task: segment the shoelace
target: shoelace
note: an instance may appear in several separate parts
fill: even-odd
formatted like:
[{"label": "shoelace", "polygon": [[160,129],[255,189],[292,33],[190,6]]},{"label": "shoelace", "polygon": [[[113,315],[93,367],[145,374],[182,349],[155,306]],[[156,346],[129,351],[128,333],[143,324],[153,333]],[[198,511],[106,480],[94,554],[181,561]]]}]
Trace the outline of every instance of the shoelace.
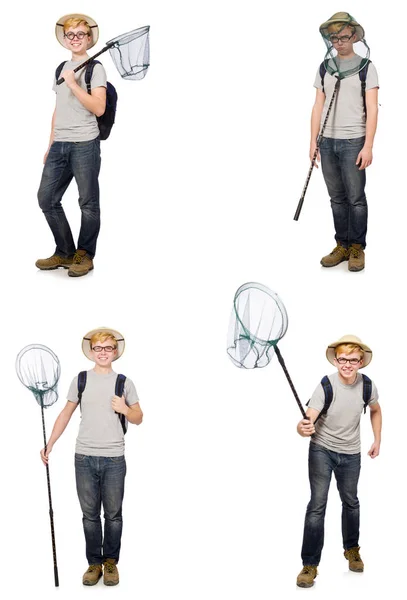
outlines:
[{"label": "shoelace", "polygon": [[350,249],[350,253],[352,257],[357,258],[359,257],[360,251],[359,249],[352,247]]},{"label": "shoelace", "polygon": [[312,574],[315,568],[315,567],[308,566],[304,566],[302,572],[305,574]]},{"label": "shoelace", "polygon": [[80,264],[82,261],[84,257],[84,256],[81,255],[77,253],[76,252],[73,259],[73,263],[78,264]]},{"label": "shoelace", "polygon": [[357,561],[361,561],[361,558],[359,554],[359,550],[357,549],[349,549],[348,552],[349,560]]},{"label": "shoelace", "polygon": [[108,573],[113,573],[116,569],[116,565],[111,563],[107,563],[107,561],[104,565],[105,571],[110,572]]},{"label": "shoelace", "polygon": [[92,572],[100,568],[98,565],[90,565],[88,568],[88,572]]},{"label": "shoelace", "polygon": [[346,249],[339,245],[337,245],[333,251],[330,253],[333,255],[337,253],[344,254],[346,253]]}]

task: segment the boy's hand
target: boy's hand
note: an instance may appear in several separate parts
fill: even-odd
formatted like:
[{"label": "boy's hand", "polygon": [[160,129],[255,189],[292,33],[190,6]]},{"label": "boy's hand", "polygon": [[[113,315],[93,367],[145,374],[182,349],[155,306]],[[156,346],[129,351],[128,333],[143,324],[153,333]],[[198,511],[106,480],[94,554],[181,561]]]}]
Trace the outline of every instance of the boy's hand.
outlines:
[{"label": "boy's hand", "polygon": [[[311,163],[312,163],[314,155],[315,152],[317,147],[317,143],[315,142],[311,142],[309,154],[309,156]],[[314,161],[314,166],[317,168],[319,168],[317,162],[317,161],[320,162],[320,154],[319,149],[317,155],[315,162]]]},{"label": "boy's hand", "polygon": [[313,423],[308,419],[303,419],[298,423],[297,428],[297,432],[303,437],[308,437],[312,435],[315,431],[315,427]]},{"label": "boy's hand", "polygon": [[45,448],[43,448],[40,452],[41,459],[44,465],[47,465],[49,460],[49,455],[52,450],[52,446],[48,445],[47,446],[47,451],[45,454]]},{"label": "boy's hand", "polygon": [[112,408],[115,412],[123,414],[126,414],[128,409],[127,405],[126,405],[124,396],[120,397],[119,397],[115,395],[112,399]]},{"label": "boy's hand", "polygon": [[380,449],[380,442],[374,442],[368,452],[368,454],[372,459],[377,457],[379,455]]},{"label": "boy's hand", "polygon": [[359,166],[359,170],[362,170],[366,168],[372,164],[373,157],[372,150],[371,148],[367,148],[363,147],[361,151],[359,153],[356,161],[356,165]]},{"label": "boy's hand", "polygon": [[62,72],[61,77],[63,77],[67,86],[71,88],[78,83],[76,81],[75,78],[75,74],[73,70],[66,70]]}]

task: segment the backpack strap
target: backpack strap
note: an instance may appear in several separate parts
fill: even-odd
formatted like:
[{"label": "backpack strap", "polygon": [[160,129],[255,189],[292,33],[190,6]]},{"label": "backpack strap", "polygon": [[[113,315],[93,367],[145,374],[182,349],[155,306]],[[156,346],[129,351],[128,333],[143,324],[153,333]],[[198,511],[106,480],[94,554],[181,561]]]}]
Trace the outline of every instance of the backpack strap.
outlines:
[{"label": "backpack strap", "polygon": [[78,378],[77,384],[78,388],[78,405],[80,405],[82,397],[82,395],[85,389],[87,380],[87,371],[83,371],[79,373]]},{"label": "backpack strap", "polygon": [[[118,374],[116,379],[115,390],[115,395],[119,397],[122,397],[124,392],[124,388],[126,380],[126,376],[122,374]],[[125,416],[123,414],[119,414],[119,418],[122,426],[123,432],[125,435],[127,431],[126,420]]]},{"label": "backpack strap", "polygon": [[322,88],[323,93],[325,93],[324,84],[324,78],[327,70],[326,67],[326,63],[324,60],[320,65],[319,69],[319,73],[321,78],[321,82]]},{"label": "backpack strap", "polygon": [[372,395],[372,382],[370,378],[364,374],[362,374],[363,380],[363,392],[364,410],[364,414],[366,413],[366,409],[368,405]]},{"label": "backpack strap", "polygon": [[333,396],[333,391],[331,383],[328,377],[324,376],[321,381],[321,385],[322,385],[325,397],[325,401],[323,409],[320,412],[314,422],[314,425],[322,415],[326,414],[332,402]]},{"label": "backpack strap", "polygon": [[59,79],[64,66],[65,65],[67,61],[63,61],[57,68],[55,72],[55,78],[57,82]]},{"label": "backpack strap", "polygon": [[88,63],[86,67],[85,74],[85,81],[87,89],[88,94],[91,94],[91,80],[93,75],[93,71],[96,64],[101,64],[98,60],[93,60]]},{"label": "backpack strap", "polygon": [[367,73],[369,65],[371,61],[369,60],[368,60],[365,65],[359,72],[359,78],[361,82],[361,90],[363,101],[365,116],[366,117],[367,116],[366,97],[366,85]]}]

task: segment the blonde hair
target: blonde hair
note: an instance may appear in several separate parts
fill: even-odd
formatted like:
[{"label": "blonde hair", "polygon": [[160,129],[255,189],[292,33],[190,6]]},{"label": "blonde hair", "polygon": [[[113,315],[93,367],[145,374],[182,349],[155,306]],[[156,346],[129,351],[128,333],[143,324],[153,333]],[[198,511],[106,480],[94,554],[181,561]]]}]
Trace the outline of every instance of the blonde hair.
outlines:
[{"label": "blonde hair", "polygon": [[344,28],[349,27],[351,30],[353,36],[355,33],[355,27],[351,26],[349,23],[343,22],[336,22],[338,23],[333,23],[329,25],[327,29],[329,34],[337,34],[341,32]]},{"label": "blonde hair", "polygon": [[346,344],[341,344],[335,348],[335,359],[339,354],[343,353],[347,355],[351,354],[353,352],[359,352],[360,354],[360,359],[364,359],[364,351],[359,345],[351,343],[344,343]]},{"label": "blonde hair", "polygon": [[118,344],[117,340],[114,335],[110,332],[97,332],[91,337],[90,342],[90,348],[92,351],[94,344],[95,346],[96,342],[100,342],[104,343],[106,340],[111,339],[114,343],[116,349]]},{"label": "blonde hair", "polygon": [[89,24],[86,20],[76,17],[71,17],[65,21],[63,26],[64,32],[65,33],[71,28],[76,28],[80,26],[78,25],[83,25],[86,27],[88,36],[91,36],[92,32],[91,33],[91,28]]}]

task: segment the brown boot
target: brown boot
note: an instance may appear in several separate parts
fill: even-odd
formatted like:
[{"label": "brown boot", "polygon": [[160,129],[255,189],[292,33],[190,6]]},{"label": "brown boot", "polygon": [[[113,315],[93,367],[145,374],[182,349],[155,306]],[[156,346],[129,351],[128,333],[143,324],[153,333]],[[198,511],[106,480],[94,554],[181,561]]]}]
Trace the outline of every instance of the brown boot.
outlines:
[{"label": "brown boot", "polygon": [[357,546],[344,551],[344,556],[349,562],[349,569],[354,572],[364,572],[364,564],[361,558],[359,552],[360,548],[361,547]]},{"label": "brown boot", "polygon": [[60,256],[56,254],[48,258],[44,259],[38,259],[34,265],[41,270],[53,270],[61,267],[69,269],[72,264],[73,260],[73,256],[66,258]]},{"label": "brown boot", "polygon": [[119,584],[119,575],[118,570],[116,564],[116,560],[111,558],[107,558],[104,563],[104,577],[103,581],[105,585],[109,586],[113,586]]},{"label": "brown boot", "polygon": [[312,587],[314,584],[314,580],[318,574],[316,566],[312,565],[305,565],[297,578],[297,586],[301,587],[306,588]]},{"label": "brown boot", "polygon": [[352,244],[349,249],[349,256],[348,271],[360,271],[364,269],[365,265],[365,256],[364,251],[361,244]]},{"label": "brown boot", "polygon": [[83,581],[83,585],[91,586],[97,584],[102,575],[102,564],[95,564],[93,565],[89,565],[89,567],[83,576],[82,583]]},{"label": "brown boot", "polygon": [[77,250],[73,258],[72,266],[69,268],[68,275],[72,277],[77,277],[85,275],[94,268],[92,259],[87,255],[85,250]]},{"label": "brown boot", "polygon": [[349,250],[338,243],[331,253],[323,257],[320,262],[322,266],[327,267],[332,267],[336,266],[349,258]]}]

